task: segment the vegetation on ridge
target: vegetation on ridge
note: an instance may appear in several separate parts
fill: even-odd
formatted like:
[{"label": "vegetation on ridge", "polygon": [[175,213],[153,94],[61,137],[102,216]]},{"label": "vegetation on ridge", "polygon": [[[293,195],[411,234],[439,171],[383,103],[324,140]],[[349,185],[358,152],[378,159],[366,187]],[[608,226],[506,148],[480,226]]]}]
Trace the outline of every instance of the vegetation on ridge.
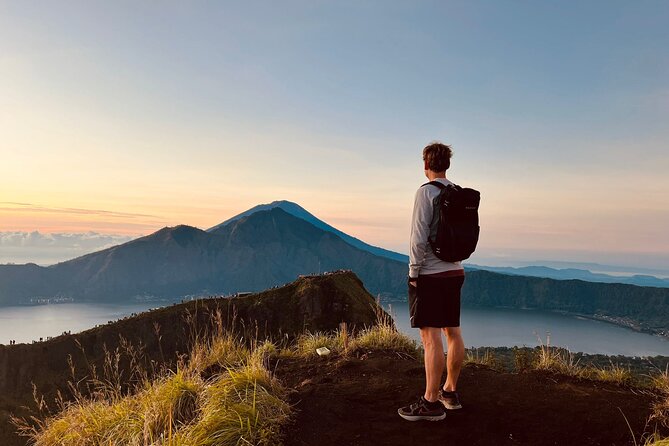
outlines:
[{"label": "vegetation on ridge", "polygon": [[[281,427],[288,421],[292,410],[287,401],[287,390],[271,372],[270,361],[281,356],[302,357],[315,356],[315,348],[329,346],[336,353],[347,354],[363,350],[394,350],[415,358],[418,351],[415,342],[395,329],[389,319],[382,317],[378,325],[350,335],[345,327],[332,334],[304,334],[282,349],[272,342],[253,342],[252,348],[220,327],[215,336],[195,342],[187,359],[180,360],[175,370],[163,369],[154,374],[144,369],[135,349],[127,345],[123,351],[107,352],[106,366],[100,377],[94,370],[86,382],[70,382],[74,397],[71,401],[60,400],[55,414],[12,420],[22,435],[27,436],[35,446],[83,446],[106,445],[155,446],[254,445],[281,444]],[[124,375],[119,364],[130,357],[133,369]],[[39,408],[46,409],[43,399],[36,397]],[[124,376],[132,379],[124,381]]]},{"label": "vegetation on ridge", "polygon": [[[254,348],[248,348],[230,333],[219,331],[215,336],[195,343],[188,360],[180,360],[175,370],[162,370],[152,377],[148,371],[142,369],[141,361],[135,361],[129,374],[124,375],[119,367],[113,366],[124,360],[123,352],[107,352],[107,363],[113,365],[106,368],[101,378],[90,378],[85,382],[70,382],[75,397],[70,401],[60,400],[57,414],[45,418],[17,419],[13,420],[22,435],[27,436],[35,446],[141,445],[188,446],[255,444],[276,444],[282,424],[288,419],[291,409],[286,400],[286,390],[267,368],[265,360],[266,344],[261,344]],[[125,381],[123,376],[144,378],[134,382]],[[39,407],[44,408],[43,400],[38,399]]]},{"label": "vegetation on ridge", "polygon": [[[256,295],[255,319],[238,319],[238,311],[226,312],[227,307],[200,308],[180,330],[187,328],[183,346],[178,348],[176,361],[171,360],[173,352],[166,348],[175,339],[153,325],[158,345],[145,350],[122,340],[116,350],[106,352],[104,363],[92,361],[83,381],[81,361],[70,361],[73,369],[70,387],[56,408],[45,408],[44,399],[37,398],[38,407],[44,410],[33,418],[13,420],[35,446],[123,445],[144,446],[255,444],[280,444],[282,435],[291,431],[283,428],[299,417],[287,401],[292,392],[319,380],[316,376],[324,366],[329,374],[343,363],[357,364],[354,368],[342,367],[346,372],[375,363],[375,350],[385,351],[385,358],[407,365],[413,377],[412,386],[418,383],[420,372],[419,361],[422,351],[415,342],[395,329],[388,315],[375,305],[376,324],[354,332],[360,324],[340,325],[338,330],[324,328],[335,326],[332,320],[341,320],[330,307],[354,314],[364,306],[374,320],[373,299],[366,294],[350,301],[341,296],[359,292],[357,282],[346,275],[337,287],[325,286],[333,280],[325,277],[309,278],[281,289]],[[609,381],[625,387],[613,393],[632,395],[637,384],[628,380],[630,370],[624,365],[603,366],[596,370],[565,350],[546,345],[536,349],[513,349],[516,372],[542,370],[583,379]],[[290,307],[298,300],[313,312],[313,324],[305,324],[302,315],[302,330],[279,330],[274,337],[257,322],[266,314],[273,314],[283,301],[284,312],[300,315],[301,306]],[[512,375],[471,368],[488,376],[497,376],[511,384],[539,379],[562,381],[559,377],[545,374]],[[493,350],[477,350],[468,354],[469,362],[480,362],[494,368],[500,363]],[[281,364],[304,364],[311,371],[291,384]],[[658,399],[656,410],[657,421],[665,420],[668,404]],[[332,350],[328,359],[317,357],[316,348],[325,346]],[[88,337],[77,337],[89,352],[97,344],[85,341]],[[650,414],[650,399],[643,402],[643,418]],[[578,386],[612,388],[580,382]],[[641,432],[638,418],[630,424]],[[354,388],[354,383],[343,380],[342,385]],[[323,299],[318,298],[320,289],[326,291]],[[167,324],[178,319],[160,319]],[[391,379],[386,385],[400,385]],[[272,341],[259,342],[268,335]],[[318,308],[306,305],[319,302]],[[660,389],[661,377],[655,377]],[[311,327],[318,331],[303,331]],[[368,404],[363,398],[359,405]],[[653,441],[662,441],[658,435]]]}]

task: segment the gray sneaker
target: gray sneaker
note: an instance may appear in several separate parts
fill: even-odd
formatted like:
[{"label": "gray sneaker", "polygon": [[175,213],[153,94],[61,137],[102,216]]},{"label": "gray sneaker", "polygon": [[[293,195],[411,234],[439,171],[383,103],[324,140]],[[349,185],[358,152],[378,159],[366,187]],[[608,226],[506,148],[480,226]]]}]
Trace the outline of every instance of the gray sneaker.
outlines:
[{"label": "gray sneaker", "polygon": [[445,408],[449,410],[456,410],[462,408],[459,398],[458,393],[454,391],[445,391],[441,388],[438,397],[438,401],[442,403]]}]

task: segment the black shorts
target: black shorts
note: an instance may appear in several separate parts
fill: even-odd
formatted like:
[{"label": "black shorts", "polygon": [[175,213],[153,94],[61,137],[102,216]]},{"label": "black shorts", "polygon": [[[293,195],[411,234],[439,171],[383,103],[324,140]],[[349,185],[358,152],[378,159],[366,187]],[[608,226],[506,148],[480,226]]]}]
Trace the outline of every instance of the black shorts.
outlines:
[{"label": "black shorts", "polygon": [[433,275],[419,275],[416,287],[409,285],[409,306],[411,328],[432,327],[460,327],[461,289],[465,279],[464,275],[457,275],[449,277],[430,277]]}]

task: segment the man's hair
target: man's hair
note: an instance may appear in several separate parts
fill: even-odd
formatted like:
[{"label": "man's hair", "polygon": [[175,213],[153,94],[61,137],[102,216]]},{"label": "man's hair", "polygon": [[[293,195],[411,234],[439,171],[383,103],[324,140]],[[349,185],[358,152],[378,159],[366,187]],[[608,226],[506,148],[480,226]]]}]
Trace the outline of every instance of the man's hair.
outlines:
[{"label": "man's hair", "polygon": [[450,146],[439,142],[432,142],[423,149],[423,160],[426,161],[429,169],[434,172],[439,172],[446,171],[450,166],[450,159],[452,156],[452,151]]}]

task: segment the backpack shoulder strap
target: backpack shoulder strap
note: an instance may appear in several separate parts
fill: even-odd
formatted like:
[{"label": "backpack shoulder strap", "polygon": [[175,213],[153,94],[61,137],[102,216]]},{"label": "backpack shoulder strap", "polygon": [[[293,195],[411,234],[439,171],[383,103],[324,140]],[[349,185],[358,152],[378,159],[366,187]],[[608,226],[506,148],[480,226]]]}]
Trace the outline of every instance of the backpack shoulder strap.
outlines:
[{"label": "backpack shoulder strap", "polygon": [[421,187],[428,185],[432,185],[437,186],[442,192],[446,189],[451,188],[457,191],[462,189],[461,187],[454,183],[450,183],[449,185],[445,185],[442,183],[438,181],[431,181],[423,184]]},{"label": "backpack shoulder strap", "polygon": [[428,185],[432,185],[436,186],[441,190],[445,189],[447,186],[440,182],[436,181],[431,181],[423,184],[421,187]]}]

